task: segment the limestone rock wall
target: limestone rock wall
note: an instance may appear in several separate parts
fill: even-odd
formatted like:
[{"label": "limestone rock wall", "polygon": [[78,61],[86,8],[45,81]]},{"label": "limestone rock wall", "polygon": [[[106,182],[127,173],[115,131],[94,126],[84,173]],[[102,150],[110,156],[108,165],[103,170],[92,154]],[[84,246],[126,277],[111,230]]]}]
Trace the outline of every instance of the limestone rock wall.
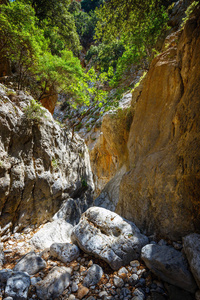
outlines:
[{"label": "limestone rock wall", "polygon": [[135,222],[137,226],[151,234],[155,232],[159,235],[173,239],[178,239],[189,232],[200,231],[200,112],[200,57],[199,53],[200,45],[200,11],[196,10],[196,14],[187,22],[184,29],[172,34],[167,40],[166,50],[155,58],[152,63],[144,83],[143,89],[137,103],[133,122],[131,126],[128,143],[129,170],[123,177],[120,184],[120,194],[116,212],[124,217]]},{"label": "limestone rock wall", "polygon": [[21,229],[29,225],[40,224],[50,219],[57,212],[64,200],[70,198],[75,199],[79,206],[80,211],[85,211],[92,202],[93,181],[89,161],[89,157],[84,141],[75,134],[73,141],[70,133],[55,123],[50,113],[44,108],[42,108],[45,115],[39,119],[27,118],[26,108],[30,103],[31,97],[19,92],[18,94],[12,96],[12,102],[7,95],[12,93],[0,84],[0,200],[0,225],[3,229],[6,224],[9,229]]}]

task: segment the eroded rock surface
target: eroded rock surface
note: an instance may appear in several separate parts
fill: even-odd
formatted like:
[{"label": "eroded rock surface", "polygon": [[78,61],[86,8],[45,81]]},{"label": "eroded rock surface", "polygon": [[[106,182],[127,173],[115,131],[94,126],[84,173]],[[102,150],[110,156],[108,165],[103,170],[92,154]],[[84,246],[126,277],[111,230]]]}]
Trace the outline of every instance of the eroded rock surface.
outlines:
[{"label": "eroded rock surface", "polygon": [[20,259],[16,265],[13,270],[15,271],[26,272],[30,275],[33,275],[40,271],[42,269],[46,267],[46,262],[38,255],[34,252],[31,252],[27,254],[21,259]]},{"label": "eroded rock surface", "polygon": [[200,113],[200,57],[199,53],[200,45],[200,13],[198,9],[196,15],[187,22],[184,29],[172,34],[165,46],[165,51],[157,56],[152,62],[150,69],[146,77],[141,94],[138,99],[128,141],[128,161],[129,165],[128,172],[124,174],[120,184],[120,194],[116,212],[135,223],[141,230],[146,229],[149,234],[156,233],[176,241],[190,232],[200,232],[200,179],[199,175],[200,155]]},{"label": "eroded rock surface", "polygon": [[50,246],[54,243],[62,243],[71,242],[71,234],[73,227],[73,226],[62,219],[57,219],[59,220],[55,220],[52,222],[47,223],[36,233],[34,235],[30,241],[30,244],[34,246],[37,249],[43,249],[50,248]]},{"label": "eroded rock surface", "polygon": [[[82,139],[75,135],[73,140],[70,132],[56,124],[51,115],[44,107],[35,113],[34,103],[31,105],[32,98],[20,92],[16,93],[12,101],[6,96],[10,91],[0,84],[0,195],[1,199],[0,208],[0,225],[4,233],[10,230],[19,230],[29,225],[38,225],[52,219],[50,218],[58,211],[63,201],[69,198],[80,199],[79,204],[81,201],[80,209],[86,210],[92,202],[91,193],[93,185],[88,153],[85,145]],[[5,227],[9,224],[9,228]]]},{"label": "eroded rock surface", "polygon": [[28,290],[31,283],[30,277],[27,273],[21,272],[12,272],[14,273],[8,278],[5,290],[5,294],[7,297],[11,297],[14,299],[24,300],[28,298]]},{"label": "eroded rock surface", "polygon": [[45,299],[45,300],[57,298],[64,290],[65,289],[69,286],[71,274],[71,270],[70,268],[62,267],[54,267],[43,280],[37,283],[36,286],[37,296],[41,299]]},{"label": "eroded rock surface", "polygon": [[76,245],[68,243],[55,243],[51,245],[50,249],[50,253],[53,257],[57,258],[64,263],[68,263],[74,260],[78,257],[80,253],[79,249]]},{"label": "eroded rock surface", "polygon": [[195,293],[197,286],[191,273],[189,270],[189,266],[187,262],[182,253],[169,246],[163,246],[148,244],[142,248],[141,257],[149,269],[160,278],[165,281],[169,283],[179,287],[187,291]]},{"label": "eroded rock surface", "polygon": [[139,258],[141,249],[144,245],[148,243],[148,238],[140,233],[139,229],[131,222],[129,222],[118,215],[110,211],[103,208],[95,207],[91,207],[83,214],[78,225],[75,226],[72,232],[72,239],[77,242],[81,249],[86,252],[96,256],[106,261],[110,265],[112,269],[117,270],[122,266],[128,264],[131,260]]}]

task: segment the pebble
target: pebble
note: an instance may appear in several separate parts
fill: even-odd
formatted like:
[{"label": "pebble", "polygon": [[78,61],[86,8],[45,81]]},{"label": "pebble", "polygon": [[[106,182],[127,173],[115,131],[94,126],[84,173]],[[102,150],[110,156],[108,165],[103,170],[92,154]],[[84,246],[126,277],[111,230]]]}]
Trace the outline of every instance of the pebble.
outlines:
[{"label": "pebble", "polygon": [[76,299],[75,295],[71,294],[68,299],[69,300],[75,300]]},{"label": "pebble", "polygon": [[99,293],[99,296],[100,298],[108,296],[108,293],[105,291],[103,291]]},{"label": "pebble", "polygon": [[78,290],[78,286],[74,281],[71,288],[72,292],[76,292]]},{"label": "pebble", "polygon": [[114,285],[117,287],[122,287],[124,284],[124,282],[122,278],[115,276],[114,279]]},{"label": "pebble", "polygon": [[120,270],[118,272],[118,276],[122,275],[123,274],[128,274],[128,270],[124,267],[120,268]]},{"label": "pebble", "polygon": [[83,298],[89,293],[89,289],[87,287],[81,286],[80,286],[78,290],[78,291],[77,295],[78,299],[82,299]]},{"label": "pebble", "polygon": [[140,266],[140,262],[137,260],[133,260],[135,261],[131,261],[130,264],[131,267],[139,267]]}]

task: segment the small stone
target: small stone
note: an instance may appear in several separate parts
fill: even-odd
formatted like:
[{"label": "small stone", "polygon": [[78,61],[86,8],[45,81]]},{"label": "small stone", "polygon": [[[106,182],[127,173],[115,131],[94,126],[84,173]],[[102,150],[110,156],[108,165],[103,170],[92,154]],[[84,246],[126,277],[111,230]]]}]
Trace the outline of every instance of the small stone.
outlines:
[{"label": "small stone", "polygon": [[69,300],[75,300],[76,299],[75,295],[71,294],[68,299]]},{"label": "small stone", "polygon": [[120,287],[124,286],[124,282],[122,278],[115,276],[114,279],[114,284],[116,287]]},{"label": "small stone", "polygon": [[130,264],[131,267],[139,267],[140,266],[140,262],[137,260],[133,260],[135,261],[131,261]]},{"label": "small stone", "polygon": [[74,260],[78,257],[80,253],[79,249],[75,244],[65,243],[53,243],[50,248],[50,253],[53,257],[57,258],[64,263],[68,263]]},{"label": "small stone", "polygon": [[[142,289],[138,289],[138,288],[134,290],[133,294],[134,298],[132,299],[137,300],[141,300],[145,299],[145,297],[144,293]],[[136,297],[138,298],[135,298]]]},{"label": "small stone", "polygon": [[72,286],[71,290],[72,288],[72,292],[76,292],[78,289],[78,285],[74,282],[73,282]]},{"label": "small stone", "polygon": [[123,274],[128,274],[128,270],[124,267],[120,268],[120,270],[118,272],[118,276],[121,276]]},{"label": "small stone", "polygon": [[109,296],[107,295],[109,294],[105,291],[103,291],[99,293],[99,297],[101,298]]},{"label": "small stone", "polygon": [[89,269],[85,278],[83,282],[83,285],[87,287],[91,286],[92,285],[96,285],[100,280],[103,275],[103,271],[101,267],[99,265],[95,264],[93,264]]},{"label": "small stone", "polygon": [[4,300],[13,300],[13,298],[11,297],[8,297],[4,298]]},{"label": "small stone", "polygon": [[134,274],[129,277],[129,281],[130,285],[135,286],[137,283],[139,279],[138,275],[136,274]]},{"label": "small stone", "polygon": [[77,295],[78,299],[82,299],[83,298],[89,293],[89,289],[87,287],[83,286],[79,287],[79,289]]},{"label": "small stone", "polygon": [[91,259],[88,263],[88,267],[91,267],[93,265],[93,261]]},{"label": "small stone", "polygon": [[106,286],[108,288],[110,288],[112,286],[111,283],[107,283]]}]

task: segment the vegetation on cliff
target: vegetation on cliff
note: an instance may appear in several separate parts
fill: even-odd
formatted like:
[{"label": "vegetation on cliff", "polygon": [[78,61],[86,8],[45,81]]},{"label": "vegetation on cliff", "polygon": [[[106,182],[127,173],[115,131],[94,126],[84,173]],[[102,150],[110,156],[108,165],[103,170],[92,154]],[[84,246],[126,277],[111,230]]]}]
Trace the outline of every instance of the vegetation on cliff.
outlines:
[{"label": "vegetation on cliff", "polygon": [[[112,0],[108,1],[98,0],[84,0],[80,2],[65,0],[61,1],[15,0],[0,5],[0,31],[1,35],[0,48],[0,57],[7,59],[11,62],[13,71],[19,89],[28,89],[38,101],[47,97],[52,93],[64,93],[69,103],[74,105],[81,103],[100,106],[107,101],[106,97],[110,86],[116,86],[134,64],[134,69],[141,68],[147,68],[153,52],[152,48],[162,31],[166,26],[168,15],[166,10],[161,1],[156,0],[146,1],[124,1]],[[89,65],[89,72],[84,69],[80,62],[80,51],[85,52],[85,58]]]}]

